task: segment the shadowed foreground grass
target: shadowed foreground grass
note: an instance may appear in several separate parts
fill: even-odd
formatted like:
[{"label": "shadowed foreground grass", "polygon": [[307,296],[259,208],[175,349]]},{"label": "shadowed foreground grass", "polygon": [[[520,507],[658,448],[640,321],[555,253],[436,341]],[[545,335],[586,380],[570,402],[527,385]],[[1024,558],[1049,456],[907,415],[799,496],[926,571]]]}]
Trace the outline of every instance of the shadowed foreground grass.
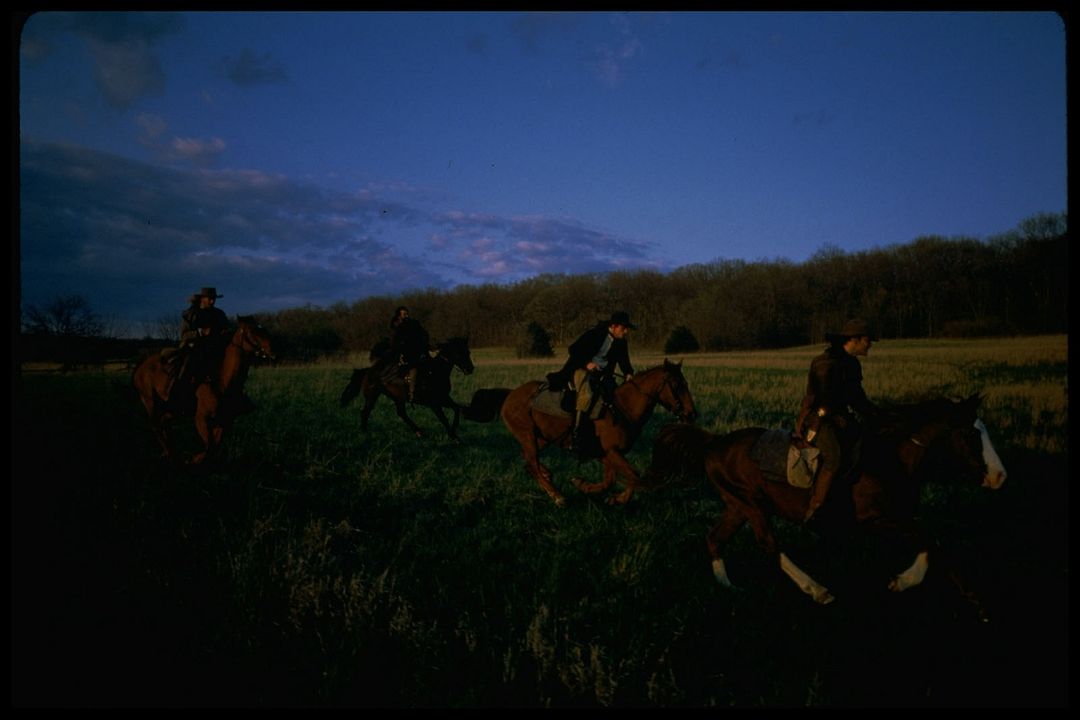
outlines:
[{"label": "shadowed foreground grass", "polygon": [[[568,482],[572,474],[600,475],[556,450],[544,455],[571,503],[559,510],[525,473],[515,443],[501,424],[462,423],[463,445],[448,442],[429,410],[411,410],[428,436],[416,441],[382,398],[365,436],[358,431],[359,406],[338,407],[348,366],[256,367],[248,384],[259,411],[238,421],[218,461],[203,471],[164,464],[123,374],[29,375],[18,380],[13,477],[13,705],[17,707],[176,707],[379,706],[383,707],[596,706],[1064,707],[1067,703],[1067,361],[1064,337],[1024,341],[880,344],[864,363],[870,395],[899,401],[927,393],[987,393],[982,414],[1011,475],[997,494],[953,485],[928,488],[922,520],[992,613],[984,625],[933,564],[927,584],[901,596],[885,591],[887,578],[911,560],[870,539],[824,551],[810,532],[782,523],[778,536],[839,598],[833,606],[817,607],[781,576],[744,530],[728,560],[738,591],[722,589],[711,578],[703,537],[721,506],[704,485],[639,494],[628,507],[614,508],[576,492]],[[721,433],[745,425],[790,426],[815,347],[795,351],[686,357],[684,368],[705,428]],[[558,364],[500,361],[498,353],[483,353],[476,374],[453,376],[455,398],[466,403],[476,388],[516,385]],[[659,410],[629,458],[640,469],[648,463],[653,436],[672,417]],[[189,453],[195,445],[190,421],[176,426]],[[634,361],[642,368],[663,359],[642,353]]]}]

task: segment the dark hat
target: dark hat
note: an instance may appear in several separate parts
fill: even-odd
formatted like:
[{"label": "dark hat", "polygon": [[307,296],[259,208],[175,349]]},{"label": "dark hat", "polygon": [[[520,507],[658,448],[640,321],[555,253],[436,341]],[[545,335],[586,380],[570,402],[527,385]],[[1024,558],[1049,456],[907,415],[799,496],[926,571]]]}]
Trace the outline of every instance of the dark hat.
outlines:
[{"label": "dark hat", "polygon": [[842,329],[839,333],[826,333],[826,335],[832,339],[845,339],[867,335],[871,340],[877,340],[876,334],[872,331],[864,320],[860,319],[849,319],[844,325]]},{"label": "dark hat", "polygon": [[630,321],[630,317],[628,313],[624,311],[614,311],[608,323],[610,325],[622,325],[632,329],[637,329],[637,326]]},{"label": "dark hat", "polygon": [[217,299],[225,296],[221,295],[218,295],[215,287],[202,287],[200,292],[196,294],[196,297],[207,297]]}]

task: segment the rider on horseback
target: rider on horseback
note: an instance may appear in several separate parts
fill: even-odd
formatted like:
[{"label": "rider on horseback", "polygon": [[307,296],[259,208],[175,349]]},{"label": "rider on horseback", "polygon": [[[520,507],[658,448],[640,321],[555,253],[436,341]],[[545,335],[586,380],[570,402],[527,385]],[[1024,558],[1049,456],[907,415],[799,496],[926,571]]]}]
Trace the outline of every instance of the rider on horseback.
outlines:
[{"label": "rider on horseback", "polygon": [[[169,379],[165,394],[167,398],[176,382],[180,379],[193,388],[204,382],[213,382],[216,362],[220,360],[224,346],[225,335],[231,330],[227,315],[214,305],[220,296],[214,287],[203,287],[189,298],[189,306],[182,314],[180,341],[179,347],[171,352],[163,352],[164,365],[169,374]],[[243,393],[239,398],[239,409],[245,413],[254,409],[254,403]]]},{"label": "rider on horseback", "polygon": [[808,376],[807,387],[796,424],[795,432],[803,436],[820,450],[821,466],[813,486],[812,495],[804,520],[808,521],[822,504],[835,477],[841,470],[848,471],[853,450],[861,435],[861,421],[882,416],[882,411],[868,399],[862,385],[862,371],[858,356],[866,356],[875,338],[864,321],[853,319],[846,322],[840,333],[825,333],[830,346],[812,361]]},{"label": "rider on horseback", "polygon": [[551,388],[565,387],[577,393],[570,449],[581,452],[587,439],[585,422],[594,404],[597,385],[607,398],[614,390],[614,369],[617,364],[624,374],[627,381],[633,378],[633,369],[629,356],[627,338],[629,331],[637,328],[630,320],[629,314],[623,311],[615,311],[607,322],[601,321],[581,335],[568,349],[569,357],[561,370],[547,376]]},{"label": "rider on horseback", "polygon": [[393,333],[391,344],[391,356],[397,359],[400,374],[404,377],[408,390],[408,398],[410,402],[414,401],[419,365],[429,359],[430,340],[427,332],[417,320],[411,318],[407,307],[399,305],[391,322]]},{"label": "rider on horseback", "polygon": [[189,306],[182,314],[180,337],[180,346],[174,350],[163,352],[164,365],[170,375],[166,396],[170,395],[175,382],[182,379],[196,384],[208,379],[212,370],[212,361],[220,347],[220,338],[229,328],[228,318],[224,312],[215,306],[216,299],[220,297],[214,287],[204,287],[189,298]]}]

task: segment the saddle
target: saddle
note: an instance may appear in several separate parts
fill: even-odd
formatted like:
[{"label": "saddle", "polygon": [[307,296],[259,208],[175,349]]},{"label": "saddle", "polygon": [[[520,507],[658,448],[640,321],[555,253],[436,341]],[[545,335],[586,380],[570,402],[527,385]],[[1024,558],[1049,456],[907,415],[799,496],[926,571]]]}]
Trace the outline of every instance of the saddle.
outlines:
[{"label": "saddle", "polygon": [[[576,392],[559,385],[553,386],[547,382],[542,382],[530,401],[530,407],[542,413],[558,417],[573,418],[576,411]],[[589,415],[590,419],[595,420],[603,416],[607,408],[607,403],[601,399],[594,403]]]},{"label": "saddle", "polygon": [[768,481],[785,482],[795,487],[808,488],[812,486],[819,464],[820,451],[789,430],[781,429],[766,430],[750,450],[749,457],[757,462],[763,475]]}]

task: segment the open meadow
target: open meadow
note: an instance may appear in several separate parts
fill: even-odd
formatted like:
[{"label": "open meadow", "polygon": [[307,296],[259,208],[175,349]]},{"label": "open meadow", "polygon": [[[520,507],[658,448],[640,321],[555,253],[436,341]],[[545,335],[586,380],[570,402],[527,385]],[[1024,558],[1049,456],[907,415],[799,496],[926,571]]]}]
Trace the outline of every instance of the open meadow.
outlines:
[{"label": "open meadow", "polygon": [[[626,507],[612,507],[573,488],[572,474],[598,481],[601,469],[553,448],[543,454],[569,504],[557,508],[524,469],[518,446],[501,422],[460,422],[461,444],[450,442],[429,409],[409,409],[427,435],[415,439],[382,397],[366,434],[359,431],[360,400],[342,408],[337,400],[352,370],[368,360],[254,367],[246,389],[259,408],[235,423],[216,462],[202,470],[164,463],[125,371],[23,372],[14,382],[12,693],[14,707],[944,707],[1066,708],[1068,653],[1068,372],[1066,335],[998,339],[881,341],[862,361],[867,392],[874,401],[911,401],[931,395],[985,395],[980,414],[1010,475],[1000,491],[944,483],[925,488],[920,520],[938,542],[934,550],[962,572],[990,614],[984,623],[932,562],[926,584],[902,594],[887,591],[887,578],[911,562],[877,541],[857,540],[823,554],[811,530],[779,521],[777,535],[838,597],[833,605],[816,606],[773,566],[744,527],[727,561],[735,591],[714,582],[704,539],[720,508],[719,496],[705,483],[638,493]],[[773,351],[696,354],[679,357],[699,412],[698,425],[717,434],[748,426],[792,428],[815,346]],[[453,398],[466,405],[477,388],[513,387],[560,367],[566,351],[546,360],[517,360],[508,349],[474,349],[475,373],[452,372]],[[675,418],[660,408],[628,457],[643,471],[659,428]],[[197,448],[190,419],[176,422],[177,443],[188,456]],[[630,344],[639,372],[666,357]]]}]

